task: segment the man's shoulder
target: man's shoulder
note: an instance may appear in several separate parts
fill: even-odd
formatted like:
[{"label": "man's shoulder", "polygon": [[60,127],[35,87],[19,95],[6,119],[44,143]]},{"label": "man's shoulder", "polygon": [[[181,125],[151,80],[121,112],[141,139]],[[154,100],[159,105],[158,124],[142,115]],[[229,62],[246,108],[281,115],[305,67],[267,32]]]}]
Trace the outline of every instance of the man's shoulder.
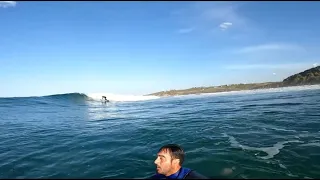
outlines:
[{"label": "man's shoulder", "polygon": [[[180,173],[179,173],[180,175],[176,178],[179,179],[209,179],[209,178],[199,173],[192,169],[186,168],[182,168]],[[147,179],[167,179],[164,175],[158,174],[156,174],[154,175]]]},{"label": "man's shoulder", "polygon": [[194,170],[191,170],[185,178],[186,179],[209,179],[209,178],[199,173]]},{"label": "man's shoulder", "polygon": [[165,179],[167,178],[163,175],[159,174],[155,174],[150,177],[146,179]]}]

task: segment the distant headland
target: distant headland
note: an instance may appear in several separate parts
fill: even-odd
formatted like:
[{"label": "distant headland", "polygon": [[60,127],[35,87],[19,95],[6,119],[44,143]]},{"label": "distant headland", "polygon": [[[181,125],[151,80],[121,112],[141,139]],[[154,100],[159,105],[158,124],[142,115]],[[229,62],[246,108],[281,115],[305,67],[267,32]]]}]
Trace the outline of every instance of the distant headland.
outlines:
[{"label": "distant headland", "polygon": [[289,87],[293,86],[312,85],[320,84],[320,66],[316,66],[318,67],[311,68],[302,72],[293,75],[288,77],[281,82],[268,82],[260,83],[240,84],[236,84],[216,86],[204,87],[195,87],[187,89],[163,91],[154,93],[147,95],[160,96],[160,97],[167,96],[187,95],[192,94],[213,93],[222,92],[235,91],[248,90],[265,89],[270,88]]}]

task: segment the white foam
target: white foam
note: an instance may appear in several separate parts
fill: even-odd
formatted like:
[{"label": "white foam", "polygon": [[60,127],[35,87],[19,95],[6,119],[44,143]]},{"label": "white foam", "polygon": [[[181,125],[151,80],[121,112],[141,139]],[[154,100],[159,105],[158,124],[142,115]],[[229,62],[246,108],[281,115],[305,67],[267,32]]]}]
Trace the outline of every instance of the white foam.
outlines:
[{"label": "white foam", "polygon": [[244,145],[242,145],[237,141],[236,140],[233,136],[230,136],[224,133],[224,137],[228,137],[232,147],[240,148],[244,150],[255,151],[261,151],[267,153],[267,156],[258,156],[258,158],[265,159],[270,159],[272,158],[279,153],[282,148],[283,148],[285,144],[290,143],[303,143],[303,141],[296,140],[279,142],[275,144],[271,147],[252,147]]},{"label": "white foam", "polygon": [[313,142],[315,143],[310,143],[299,145],[302,146],[313,146],[320,147],[320,142]]},{"label": "white foam", "polygon": [[215,145],[219,145],[223,143],[224,142],[219,142],[215,143]]},{"label": "white foam", "polygon": [[284,165],[280,163],[279,162],[279,166],[284,169],[286,169],[288,168]]},{"label": "white foam", "polygon": [[293,177],[300,177],[297,175],[295,175],[291,173],[287,173],[288,176]]},{"label": "white foam", "polygon": [[313,179],[313,178],[305,176],[304,179]]},{"label": "white foam", "polygon": [[282,128],[272,127],[271,129],[278,131],[282,131],[291,132],[296,132],[296,130],[289,130]]},{"label": "white foam", "polygon": [[245,175],[241,174],[240,177],[244,179],[250,179]]},{"label": "white foam", "polygon": [[316,138],[319,137],[318,133],[313,133],[309,132],[308,134],[308,131],[301,131],[305,133],[303,134],[298,134],[298,137],[303,138],[312,137]]},{"label": "white foam", "polygon": [[140,101],[151,100],[161,98],[157,96],[148,96],[128,95],[124,95],[108,93],[90,93],[92,94],[87,94],[88,97],[93,99],[94,100],[101,101],[102,97],[102,96],[106,96],[107,99],[111,101],[123,102],[128,101]]}]

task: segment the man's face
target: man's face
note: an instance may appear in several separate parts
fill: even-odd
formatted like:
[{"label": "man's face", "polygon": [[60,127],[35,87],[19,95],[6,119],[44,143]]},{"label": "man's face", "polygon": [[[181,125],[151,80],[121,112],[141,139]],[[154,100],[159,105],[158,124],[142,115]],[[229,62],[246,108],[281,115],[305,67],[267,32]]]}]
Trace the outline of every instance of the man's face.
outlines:
[{"label": "man's face", "polygon": [[156,160],[153,162],[156,164],[157,168],[157,173],[162,174],[167,176],[171,175],[172,167],[173,166],[171,156],[169,151],[165,149],[158,153],[157,156]]}]

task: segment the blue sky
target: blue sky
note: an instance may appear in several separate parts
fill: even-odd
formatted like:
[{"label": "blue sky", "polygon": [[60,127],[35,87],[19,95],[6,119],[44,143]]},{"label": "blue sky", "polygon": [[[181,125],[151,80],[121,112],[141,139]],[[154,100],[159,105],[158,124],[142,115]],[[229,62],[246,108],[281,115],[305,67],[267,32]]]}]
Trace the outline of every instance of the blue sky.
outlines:
[{"label": "blue sky", "polygon": [[75,92],[91,93],[106,92],[118,94],[130,94],[137,95],[150,93],[163,90],[236,83],[243,83],[273,81],[281,81],[288,76],[312,67],[319,64],[320,42],[320,10],[320,3],[314,2],[26,2],[4,1],[0,3],[0,82],[2,86],[0,93],[0,97],[42,95]]}]

